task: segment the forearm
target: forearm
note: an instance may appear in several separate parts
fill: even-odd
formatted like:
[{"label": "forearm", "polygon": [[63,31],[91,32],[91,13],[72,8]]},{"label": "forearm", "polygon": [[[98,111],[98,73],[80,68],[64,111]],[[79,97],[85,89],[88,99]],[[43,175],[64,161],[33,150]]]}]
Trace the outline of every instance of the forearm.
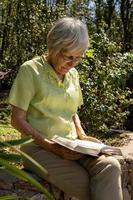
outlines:
[{"label": "forearm", "polygon": [[13,127],[17,129],[17,130],[23,134],[27,135],[28,136],[32,136],[36,144],[37,144],[44,149],[64,158],[64,159],[75,160],[79,159],[79,158],[83,155],[68,149],[54,142],[43,137],[40,132],[32,127],[27,121],[27,112],[17,107],[12,105],[11,123]]},{"label": "forearm", "polygon": [[25,119],[21,119],[17,118],[18,119],[12,119],[12,123],[11,121],[13,127],[15,128],[20,132],[25,135],[30,136],[34,139],[35,143],[37,144],[46,150],[51,151],[51,144],[50,146],[51,142],[47,139],[45,139],[45,138],[41,136],[40,132],[33,128]]},{"label": "forearm", "polygon": [[93,137],[89,136],[86,135],[81,125],[80,119],[79,118],[77,114],[76,113],[73,117],[73,119],[76,129],[78,137],[78,138],[82,140],[86,140],[94,142],[101,143],[101,141]]},{"label": "forearm", "polygon": [[75,113],[75,114],[72,118],[74,122],[76,129],[78,137],[81,139],[85,136],[86,136],[86,135],[82,127],[79,117],[77,113]]},{"label": "forearm", "polygon": [[22,121],[17,120],[17,125],[16,123],[12,123],[12,124],[17,130],[26,135],[30,136],[34,139],[37,144],[47,151],[49,151],[55,154],[64,158],[64,159],[73,160],[77,160],[81,158],[82,156],[82,154],[75,152],[64,147],[47,139],[43,138],[39,132],[40,131],[38,131],[33,128],[32,127],[28,122],[24,120],[25,121],[20,120]]}]

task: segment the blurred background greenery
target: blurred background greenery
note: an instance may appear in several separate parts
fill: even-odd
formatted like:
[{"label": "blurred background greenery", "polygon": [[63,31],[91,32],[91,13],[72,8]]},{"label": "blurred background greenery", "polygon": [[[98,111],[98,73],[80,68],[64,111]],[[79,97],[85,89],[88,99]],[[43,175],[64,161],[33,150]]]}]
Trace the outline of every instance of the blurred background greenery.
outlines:
[{"label": "blurred background greenery", "polygon": [[86,23],[88,28],[90,39],[90,46],[86,55],[86,59],[81,62],[78,67],[84,100],[84,106],[81,107],[79,114],[86,132],[92,134],[106,134],[112,129],[124,129],[133,130],[133,57],[133,53],[132,49],[133,41],[133,23],[132,0],[48,0],[2,0],[0,3],[0,71],[4,72],[8,72],[0,82],[0,125],[6,125],[10,124],[10,108],[7,103],[7,98],[11,85],[21,64],[27,60],[33,58],[34,56],[43,54],[47,50],[46,41],[47,34],[54,22],[60,17],[67,16],[77,17]]}]

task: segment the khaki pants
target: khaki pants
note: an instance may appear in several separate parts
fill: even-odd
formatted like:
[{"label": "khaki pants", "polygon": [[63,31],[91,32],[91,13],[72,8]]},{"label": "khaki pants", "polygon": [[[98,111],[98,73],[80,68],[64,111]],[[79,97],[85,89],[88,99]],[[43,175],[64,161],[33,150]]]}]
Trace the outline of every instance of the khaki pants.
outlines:
[{"label": "khaki pants", "polygon": [[48,170],[49,175],[46,176],[27,160],[24,161],[24,165],[25,167],[56,186],[66,193],[71,196],[76,197],[80,200],[123,200],[122,194],[121,183],[121,171],[119,162],[115,158],[102,156],[98,158],[94,158],[90,156],[85,156],[81,159],[77,161],[72,161],[66,160],[50,152],[48,152],[37,146],[27,146],[20,148],[33,158]]}]

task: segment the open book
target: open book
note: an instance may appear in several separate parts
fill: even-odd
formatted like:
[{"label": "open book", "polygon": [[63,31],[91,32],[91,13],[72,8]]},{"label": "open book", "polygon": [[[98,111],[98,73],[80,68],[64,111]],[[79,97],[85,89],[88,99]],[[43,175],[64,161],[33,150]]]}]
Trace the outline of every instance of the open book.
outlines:
[{"label": "open book", "polygon": [[81,140],[77,139],[73,140],[56,135],[52,138],[52,142],[53,141],[71,150],[85,154],[87,154],[89,155],[98,157],[100,154],[115,155],[122,155],[122,153],[120,149],[119,148],[106,145],[103,143],[98,143],[89,141]]}]

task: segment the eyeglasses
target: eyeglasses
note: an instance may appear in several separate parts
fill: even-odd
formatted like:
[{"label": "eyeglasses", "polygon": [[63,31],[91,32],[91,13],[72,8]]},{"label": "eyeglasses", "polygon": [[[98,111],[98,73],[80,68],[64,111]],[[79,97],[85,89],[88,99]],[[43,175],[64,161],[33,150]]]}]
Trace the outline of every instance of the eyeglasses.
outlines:
[{"label": "eyeglasses", "polygon": [[77,63],[82,59],[84,59],[84,57],[75,57],[75,58],[72,56],[68,56],[63,54],[63,52],[60,52],[60,53],[63,58],[65,62],[72,62]]}]

